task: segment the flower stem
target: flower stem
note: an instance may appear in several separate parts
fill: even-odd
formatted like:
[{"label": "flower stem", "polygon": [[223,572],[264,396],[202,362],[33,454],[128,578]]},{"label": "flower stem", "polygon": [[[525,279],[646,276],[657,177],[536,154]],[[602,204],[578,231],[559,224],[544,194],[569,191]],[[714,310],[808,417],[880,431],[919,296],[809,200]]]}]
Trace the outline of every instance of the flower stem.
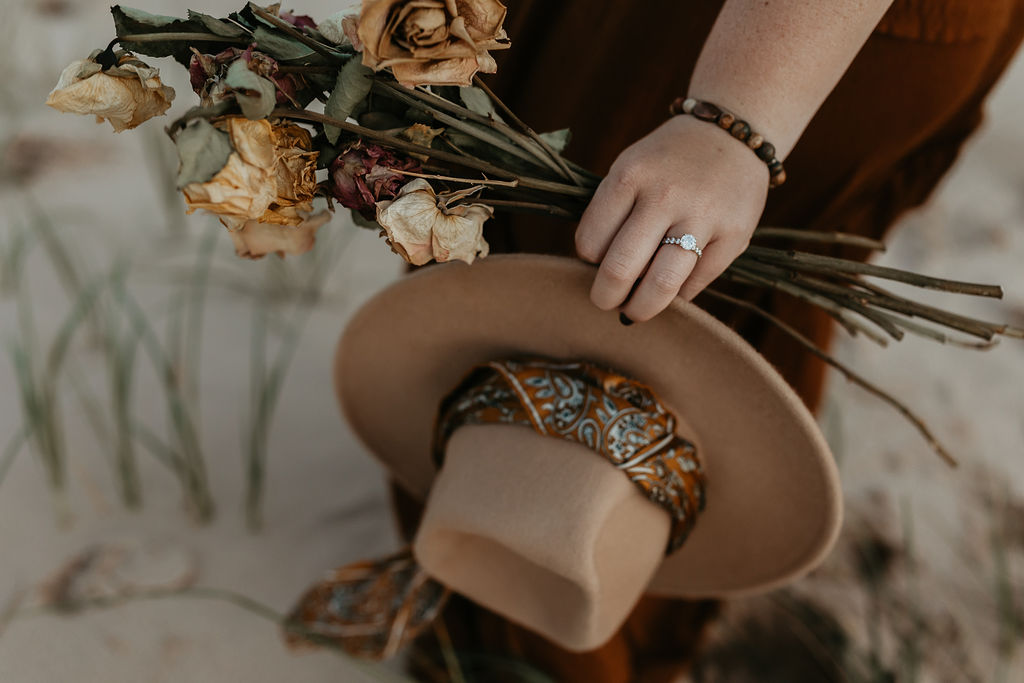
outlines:
[{"label": "flower stem", "polygon": [[118,36],[115,40],[120,43],[132,42],[139,43],[174,41],[189,41],[229,43],[243,45],[247,45],[252,41],[248,38],[232,38],[211,33],[189,32],[166,32],[164,33],[130,34]]},{"label": "flower stem", "polygon": [[384,146],[429,157],[507,179],[517,181],[519,187],[584,199],[589,199],[593,194],[593,190],[535,178],[519,176],[507,170],[476,158],[457,155],[403,140],[392,135],[313,112],[288,108],[277,108],[271,113],[272,117],[314,122],[334,126],[340,129]]}]

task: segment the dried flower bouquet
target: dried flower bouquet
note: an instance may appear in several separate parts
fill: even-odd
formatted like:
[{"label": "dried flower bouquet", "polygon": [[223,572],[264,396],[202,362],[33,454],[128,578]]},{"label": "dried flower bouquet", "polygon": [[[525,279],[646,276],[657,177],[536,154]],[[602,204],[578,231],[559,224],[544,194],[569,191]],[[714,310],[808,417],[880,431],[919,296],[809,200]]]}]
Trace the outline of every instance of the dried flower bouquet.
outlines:
[{"label": "dried flower bouquet", "polygon": [[[135,56],[172,57],[187,70],[200,104],[166,127],[180,157],[178,181],[188,212],[202,209],[216,215],[229,232],[240,256],[251,258],[307,252],[337,203],[350,210],[357,224],[379,230],[394,252],[413,265],[458,259],[469,263],[489,253],[482,226],[498,211],[530,212],[579,219],[601,178],[562,156],[570,131],[537,134],[498,99],[477,74],[496,71],[492,51],[510,47],[504,29],[505,7],[497,0],[364,0],[357,14],[338,13],[318,23],[307,16],[251,4],[223,19],[189,10],[187,18],[159,16],[117,5],[112,8],[116,37],[107,47],[67,67],[46,103],[63,111],[95,115],[121,132],[167,111],[175,93],[160,81],[159,72]],[[869,276],[952,293],[1001,298],[1000,287],[946,280],[846,259],[763,245],[813,242],[880,250],[883,244],[857,236],[779,228],[759,228],[752,244],[728,269],[722,279],[783,292],[824,310],[851,334],[861,334],[881,344],[909,333],[972,348],[989,348],[999,336],[1024,337],[1024,330],[962,316],[896,294],[864,278]],[[897,400],[844,366],[755,303],[711,287],[704,293],[763,316],[848,377],[897,407],[949,463],[955,462],[919,418]],[[326,197],[328,210],[314,212],[313,198]]]}]

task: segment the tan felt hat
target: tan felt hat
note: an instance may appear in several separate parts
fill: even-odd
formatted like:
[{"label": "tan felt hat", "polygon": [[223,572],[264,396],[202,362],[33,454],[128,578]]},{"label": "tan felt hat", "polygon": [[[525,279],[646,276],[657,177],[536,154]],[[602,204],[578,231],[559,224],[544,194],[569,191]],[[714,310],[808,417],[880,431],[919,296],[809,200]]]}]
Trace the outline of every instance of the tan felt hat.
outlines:
[{"label": "tan felt hat", "polygon": [[[550,256],[492,256],[469,266],[459,263],[431,267],[407,276],[375,296],[354,317],[343,334],[335,364],[336,385],[342,407],[354,431],[404,488],[427,504],[413,548],[418,561],[430,575],[458,592],[573,651],[595,648],[613,635],[643,593],[690,598],[739,595],[768,590],[801,576],[824,558],[839,531],[842,503],[837,473],[830,451],[811,414],[781,376],[738,335],[698,307],[679,299],[652,321],[627,327],[588,301],[594,270],[582,262]],[[682,548],[665,556],[671,518],[613,465],[580,444],[540,435],[526,426],[470,425],[459,428],[448,441],[443,468],[437,472],[430,450],[440,401],[479,363],[526,355],[588,361],[617,371],[650,387],[677,419],[676,433],[695,444],[707,478],[706,507]]]}]

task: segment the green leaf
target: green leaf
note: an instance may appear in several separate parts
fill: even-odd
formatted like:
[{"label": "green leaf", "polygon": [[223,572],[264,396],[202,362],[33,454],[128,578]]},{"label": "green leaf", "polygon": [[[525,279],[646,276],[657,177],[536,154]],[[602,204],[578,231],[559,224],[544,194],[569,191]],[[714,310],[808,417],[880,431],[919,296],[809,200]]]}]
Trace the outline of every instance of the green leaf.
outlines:
[{"label": "green leaf", "polygon": [[241,38],[249,36],[250,33],[238,25],[215,17],[192,10],[188,10],[188,17],[190,21],[202,24],[206,30],[214,34],[230,38]]},{"label": "green leaf", "polygon": [[[127,35],[171,33],[183,32],[188,33],[208,33],[209,29],[200,22],[161,15],[155,15],[136,9],[114,5],[111,9],[117,35],[122,36]],[[189,41],[179,40],[167,40],[152,42],[139,42],[129,41],[121,42],[122,48],[141,54],[156,57],[173,57],[180,63],[187,67],[192,55]],[[228,38],[226,43],[211,41],[201,43],[203,52],[218,52],[232,43]]]},{"label": "green leaf", "polygon": [[280,34],[274,29],[269,29],[262,26],[257,26],[254,32],[254,38],[260,50],[270,55],[278,60],[285,61],[303,59],[315,54],[315,51],[303,43],[290,37]]},{"label": "green leaf", "polygon": [[552,149],[559,153],[563,152],[565,148],[572,139],[571,130],[568,128],[558,130],[539,134],[539,137],[545,141]]},{"label": "green leaf", "polygon": [[496,112],[494,104],[490,97],[481,89],[474,86],[465,86],[459,88],[459,94],[464,104],[470,111],[497,121],[504,122],[500,115]]},{"label": "green leaf", "polygon": [[235,96],[244,116],[253,120],[265,118],[271,113],[276,105],[276,88],[273,82],[252,72],[243,60],[236,60],[229,68],[224,82],[235,92]]},{"label": "green leaf", "polygon": [[[350,59],[340,70],[334,87],[325,106],[325,116],[341,120],[347,119],[353,111],[368,95],[372,86],[372,69],[363,65],[359,56]],[[336,143],[340,133],[340,128],[324,125],[325,135],[332,144]]]},{"label": "green leaf", "polygon": [[180,161],[177,185],[179,189],[192,182],[207,182],[223,168],[233,150],[227,133],[217,129],[205,119],[193,119],[174,139]]}]

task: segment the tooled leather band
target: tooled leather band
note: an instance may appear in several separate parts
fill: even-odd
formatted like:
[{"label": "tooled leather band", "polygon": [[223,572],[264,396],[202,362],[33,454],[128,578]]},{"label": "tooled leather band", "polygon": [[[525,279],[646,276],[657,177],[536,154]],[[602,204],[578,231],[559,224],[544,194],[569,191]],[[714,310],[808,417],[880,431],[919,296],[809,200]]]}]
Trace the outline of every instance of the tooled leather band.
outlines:
[{"label": "tooled leather band", "polygon": [[[673,520],[667,552],[679,549],[704,506],[705,477],[693,445],[675,434],[676,420],[646,386],[589,363],[533,359],[490,362],[475,368],[441,404],[435,437],[434,458],[440,467],[448,439],[461,426],[472,424],[517,424],[530,426],[539,433],[584,444],[623,471],[651,500],[667,509]],[[407,548],[391,557],[348,565],[332,571],[303,595],[282,625],[290,645],[330,644],[360,658],[378,659],[390,657],[432,624],[450,595],[447,588],[425,574]]]},{"label": "tooled leather band", "polygon": [[469,424],[517,424],[531,427],[540,434],[580,443],[594,451],[618,468],[654,502],[667,510],[673,519],[667,554],[681,547],[705,505],[705,476],[693,444],[675,434],[676,419],[659,401],[648,387],[591,363],[530,358],[489,362],[475,368],[441,404],[433,455],[440,468],[448,439],[459,427]]}]

